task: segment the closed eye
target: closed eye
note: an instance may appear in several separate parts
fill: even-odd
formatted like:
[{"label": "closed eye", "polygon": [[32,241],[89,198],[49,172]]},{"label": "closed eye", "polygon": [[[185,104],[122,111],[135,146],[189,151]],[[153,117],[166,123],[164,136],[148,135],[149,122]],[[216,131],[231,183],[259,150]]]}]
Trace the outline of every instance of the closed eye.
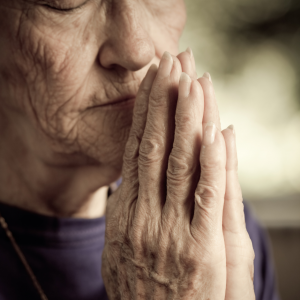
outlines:
[{"label": "closed eye", "polygon": [[49,9],[57,11],[65,12],[69,12],[82,8],[86,3],[90,1],[91,0],[86,0],[81,4],[77,6],[73,7],[66,7],[62,5],[57,4],[57,2],[54,3],[54,0],[53,3],[44,3],[41,5]]},{"label": "closed eye", "polygon": [[60,7],[56,6],[48,5],[49,4],[44,4],[43,6],[50,9],[60,11],[64,11],[66,12],[75,10],[77,7],[65,8]]}]

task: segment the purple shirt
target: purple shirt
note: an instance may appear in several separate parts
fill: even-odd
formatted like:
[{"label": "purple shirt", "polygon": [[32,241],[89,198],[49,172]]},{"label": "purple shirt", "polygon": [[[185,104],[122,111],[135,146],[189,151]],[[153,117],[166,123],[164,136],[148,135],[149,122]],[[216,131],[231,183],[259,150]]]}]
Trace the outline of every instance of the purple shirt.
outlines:
[{"label": "purple shirt", "polygon": [[[0,203],[0,210],[15,238],[33,270],[49,300],[103,300],[107,298],[101,274],[101,257],[104,245],[105,235],[105,218],[87,219],[59,218],[44,216],[6,205]],[[0,300],[20,300],[24,299],[35,300],[40,300],[32,282],[2,229],[0,226]],[[255,253],[255,266],[254,283],[256,300],[277,300],[273,268],[270,258],[266,237],[264,233],[247,208],[245,208],[245,213],[247,229],[252,240]]]}]

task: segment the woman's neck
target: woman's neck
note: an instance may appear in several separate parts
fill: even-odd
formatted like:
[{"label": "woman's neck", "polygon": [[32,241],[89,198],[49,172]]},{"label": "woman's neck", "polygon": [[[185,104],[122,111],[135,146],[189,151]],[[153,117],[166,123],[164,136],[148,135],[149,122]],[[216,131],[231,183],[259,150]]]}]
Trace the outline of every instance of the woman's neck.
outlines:
[{"label": "woman's neck", "polygon": [[59,170],[42,173],[43,172],[37,172],[32,168],[18,163],[18,167],[6,160],[1,155],[0,160],[0,167],[1,171],[0,178],[0,202],[1,202],[38,213],[50,216],[64,217],[93,218],[104,216],[108,191],[108,186],[100,186],[94,181],[98,177],[100,183],[99,175],[88,168],[79,170],[68,170],[66,173],[74,172],[72,175],[66,174]]}]

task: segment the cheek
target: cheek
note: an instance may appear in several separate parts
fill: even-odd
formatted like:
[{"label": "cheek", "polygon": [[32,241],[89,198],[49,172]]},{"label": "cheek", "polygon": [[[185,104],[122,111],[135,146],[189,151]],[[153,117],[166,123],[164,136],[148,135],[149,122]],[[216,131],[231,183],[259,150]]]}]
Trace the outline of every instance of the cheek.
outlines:
[{"label": "cheek", "polygon": [[25,110],[30,117],[34,116],[47,134],[51,136],[56,136],[58,130],[62,135],[67,133],[73,125],[80,113],[81,109],[85,106],[87,83],[89,80],[89,72],[97,54],[97,47],[90,43],[90,34],[88,26],[80,26],[81,31],[75,26],[66,29],[62,26],[59,31],[56,26],[49,26],[49,24],[45,24],[35,16],[20,14],[14,18],[18,19],[17,26],[11,28],[13,39],[7,40],[8,48],[7,62],[2,65],[1,72],[9,75],[9,83],[12,87],[10,90],[11,97],[15,103],[17,109]]},{"label": "cheek", "polygon": [[[94,63],[99,49],[89,39],[89,32],[87,27],[83,32],[60,31],[60,34],[55,34],[46,27],[34,25],[33,21],[24,17],[19,23],[23,25],[14,31],[15,39],[10,42],[6,65],[1,69],[10,75],[9,83],[10,89],[9,96],[14,102],[14,108],[25,114],[35,129],[41,130],[48,140],[51,151],[64,154],[76,154],[95,159],[102,164],[113,166],[117,169],[122,165],[122,157],[132,120],[132,111],[91,109],[86,109],[93,94],[97,89],[97,96],[101,99],[107,92],[99,74],[94,73]],[[19,18],[23,18],[22,14]]]},{"label": "cheek", "polygon": [[19,69],[27,79],[29,85],[36,84],[36,80],[49,91],[51,97],[57,94],[61,97],[65,92],[65,97],[70,97],[70,93],[77,91],[79,87],[83,85],[87,77],[89,71],[94,61],[96,49],[90,48],[89,35],[89,31],[70,29],[65,31],[63,27],[58,31],[50,26],[45,26],[41,23],[35,24],[31,19],[25,19],[18,30],[15,46],[15,61]]},{"label": "cheek", "polygon": [[[41,131],[47,138],[51,149],[60,153],[81,153],[92,157],[98,160],[102,150],[97,150],[95,145],[110,144],[110,129],[115,124],[104,114],[82,114],[87,105],[89,92],[90,72],[99,48],[90,39],[89,27],[80,25],[81,31],[77,28],[73,27],[66,29],[45,25],[33,16],[24,15],[19,11],[10,10],[10,19],[3,21],[9,28],[9,33],[1,35],[0,40],[3,42],[1,46],[0,68],[1,80],[0,85],[1,101],[8,107],[8,111],[15,110],[22,114],[35,130]],[[97,83],[100,98],[102,93],[106,93],[100,79]],[[126,127],[119,130],[121,135],[126,136]],[[112,119],[119,117],[121,123],[123,116],[112,115]],[[0,33],[5,32],[4,25],[0,27]],[[5,15],[0,10],[0,16]]]}]

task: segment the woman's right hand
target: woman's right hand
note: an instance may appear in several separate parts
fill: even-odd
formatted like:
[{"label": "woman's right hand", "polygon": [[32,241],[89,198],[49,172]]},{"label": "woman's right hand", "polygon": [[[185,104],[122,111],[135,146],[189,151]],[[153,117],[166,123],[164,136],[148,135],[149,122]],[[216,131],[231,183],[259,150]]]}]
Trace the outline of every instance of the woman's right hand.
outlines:
[{"label": "woman's right hand", "polygon": [[178,59],[167,53],[163,56],[158,70],[152,65],[141,85],[136,100],[132,127],[126,147],[123,168],[123,182],[116,192],[108,200],[107,213],[106,240],[102,258],[102,274],[109,299],[224,299],[226,291],[226,253],[222,223],[223,208],[226,185],[226,142],[220,130],[215,104],[209,104],[204,108],[204,99],[205,91],[199,82],[182,73],[182,65]]}]

